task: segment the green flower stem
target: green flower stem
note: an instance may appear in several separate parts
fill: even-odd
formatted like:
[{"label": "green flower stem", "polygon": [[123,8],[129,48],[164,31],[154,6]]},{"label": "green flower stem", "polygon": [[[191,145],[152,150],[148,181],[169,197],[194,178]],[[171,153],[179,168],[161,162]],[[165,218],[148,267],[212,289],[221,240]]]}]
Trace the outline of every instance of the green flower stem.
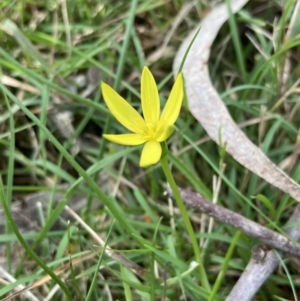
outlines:
[{"label": "green flower stem", "polygon": [[67,300],[72,301],[73,299],[69,290],[64,282],[45,264],[34,252],[26,242],[19,231],[13,219],[4,196],[3,186],[1,176],[0,179],[0,204],[1,202],[7,219],[13,231],[18,239],[18,240],[23,247],[26,251],[39,265],[60,287],[65,294],[67,299]]},{"label": "green flower stem", "polygon": [[201,283],[203,287],[210,291],[210,285],[208,281],[205,269],[204,269],[199,248],[195,234],[189,218],[184,204],[177,186],[167,161],[167,157],[168,149],[166,143],[161,143],[162,147],[162,156],[160,160],[163,171],[170,186],[174,197],[177,203],[177,205],[180,211],[185,224],[185,226],[191,240],[194,252],[196,259],[199,264],[200,273],[200,277]]}]

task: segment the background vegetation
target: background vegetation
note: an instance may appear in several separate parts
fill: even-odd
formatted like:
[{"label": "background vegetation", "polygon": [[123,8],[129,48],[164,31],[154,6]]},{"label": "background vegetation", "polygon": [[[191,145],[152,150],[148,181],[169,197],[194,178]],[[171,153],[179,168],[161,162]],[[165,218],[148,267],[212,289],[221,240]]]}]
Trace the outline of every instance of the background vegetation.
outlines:
[{"label": "background vegetation", "polygon": [[[125,130],[109,114],[101,96],[99,85],[100,80],[107,82],[136,107],[140,107],[139,92],[140,73],[144,65],[148,66],[154,75],[160,88],[162,103],[166,100],[173,83],[172,64],[177,50],[184,38],[215,5],[214,1],[196,1],[194,6],[188,0],[128,1],[92,1],[88,0],[68,1],[0,1],[0,44],[1,87],[0,108],[0,151],[1,199],[10,207],[19,202],[24,213],[35,211],[19,229],[31,248],[24,252],[25,242],[18,243],[8,216],[0,222],[1,267],[25,287],[35,284],[31,291],[38,300],[64,300],[71,296],[73,300],[224,300],[251,257],[251,248],[259,242],[225,224],[213,221],[212,227],[208,227],[209,218],[188,209],[203,255],[203,263],[211,287],[216,286],[215,294],[202,286],[198,268],[194,266],[194,253],[182,219],[172,200],[165,196],[166,181],[160,166],[142,169],[138,166],[140,151],[139,147],[126,147],[103,141],[102,132],[121,132]],[[242,47],[242,60],[238,60],[228,23],[223,26],[213,46],[210,61],[211,78],[235,120],[251,140],[260,147],[273,162],[280,166],[296,180],[300,180],[299,149],[299,90],[297,82],[299,75],[299,16],[290,34],[295,44],[289,54],[290,67],[287,74],[283,73],[286,54],[285,34],[288,30],[295,1],[258,1],[251,1],[236,17],[238,39]],[[173,174],[179,186],[198,192],[209,199],[215,198],[219,204],[272,229],[280,229],[292,212],[296,202],[242,167],[207,137],[201,125],[193,118],[185,103],[177,123],[177,130],[168,143],[173,154],[171,161]],[[297,289],[299,285],[299,259],[291,258],[285,269],[279,268],[257,294],[257,300],[297,300]],[[0,299],[13,291],[17,284],[9,284],[2,271],[0,286]],[[144,269],[143,275],[137,275],[130,270],[122,255]],[[77,212],[81,218],[67,216],[63,207],[66,203]],[[105,253],[96,235],[117,253]],[[63,267],[54,280],[44,276]],[[186,137],[201,147],[201,152],[187,141]],[[260,115],[269,113],[269,120],[261,119]],[[227,182],[221,181],[220,174],[224,174]],[[46,272],[43,263],[51,267]],[[266,63],[267,59],[274,56],[274,60]],[[59,280],[65,280],[66,287]]]}]

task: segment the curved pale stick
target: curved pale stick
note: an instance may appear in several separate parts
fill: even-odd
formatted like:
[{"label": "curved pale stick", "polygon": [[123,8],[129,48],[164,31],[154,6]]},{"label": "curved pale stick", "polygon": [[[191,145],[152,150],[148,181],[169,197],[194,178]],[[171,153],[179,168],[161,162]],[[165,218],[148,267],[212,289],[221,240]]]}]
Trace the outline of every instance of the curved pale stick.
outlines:
[{"label": "curved pale stick", "polygon": [[[245,136],[232,119],[226,107],[213,86],[210,79],[207,65],[210,53],[211,46],[221,26],[228,18],[228,13],[226,5],[222,4],[211,11],[200,24],[201,28],[188,53],[183,69],[187,97],[190,111],[193,115],[201,124],[207,132],[210,137],[218,144],[220,136],[222,139],[222,143],[226,143],[226,149],[228,153],[242,165],[274,186],[287,193],[300,203],[300,186],[267,158],[264,153]],[[176,74],[187,50],[198,29],[197,27],[184,41],[177,54],[174,63],[174,73]],[[231,8],[234,13],[249,1],[247,0],[235,0],[231,2]]]},{"label": "curved pale stick", "polygon": [[[277,253],[273,250],[267,249],[262,245],[255,248],[252,252],[252,256],[246,267],[244,271],[228,296],[227,295],[226,301],[233,301],[237,300],[242,301],[251,301],[259,289],[270,276],[277,267],[282,259],[280,259],[280,256],[285,254]],[[291,225],[286,231],[287,235],[295,241],[299,242],[300,238],[300,229],[299,225],[300,217],[300,204],[295,209],[292,215],[287,222],[286,226]]]}]

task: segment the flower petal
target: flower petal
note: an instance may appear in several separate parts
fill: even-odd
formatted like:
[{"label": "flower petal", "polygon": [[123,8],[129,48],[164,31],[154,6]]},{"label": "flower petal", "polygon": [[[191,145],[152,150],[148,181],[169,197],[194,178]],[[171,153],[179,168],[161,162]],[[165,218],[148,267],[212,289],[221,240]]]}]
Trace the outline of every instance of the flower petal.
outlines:
[{"label": "flower petal", "polygon": [[167,127],[162,130],[162,131],[157,133],[156,140],[156,141],[161,142],[165,141],[166,140],[173,134],[174,130],[174,126],[167,126]]},{"label": "flower petal", "polygon": [[144,143],[147,141],[142,135],[138,134],[122,134],[116,135],[108,134],[104,134],[103,137],[110,141],[120,144],[127,145],[139,145]]},{"label": "flower petal", "polygon": [[160,109],[160,102],[157,88],[156,83],[152,74],[148,68],[144,67],[142,74],[141,81],[141,99],[143,115],[146,122],[146,123],[150,123],[155,126],[159,119]]},{"label": "flower petal", "polygon": [[138,112],[123,98],[108,85],[102,82],[101,85],[102,93],[106,104],[114,117],[125,127],[135,133],[142,134],[146,126],[144,120]]},{"label": "flower petal", "polygon": [[142,152],[139,165],[142,167],[145,167],[150,165],[155,164],[159,161],[161,157],[162,149],[160,143],[156,141],[150,141],[146,142],[142,151]]},{"label": "flower petal", "polygon": [[181,107],[184,93],[183,86],[183,77],[181,72],[177,77],[165,106],[160,117],[159,123],[159,127],[163,127],[167,125],[170,126],[174,124],[178,117]]}]

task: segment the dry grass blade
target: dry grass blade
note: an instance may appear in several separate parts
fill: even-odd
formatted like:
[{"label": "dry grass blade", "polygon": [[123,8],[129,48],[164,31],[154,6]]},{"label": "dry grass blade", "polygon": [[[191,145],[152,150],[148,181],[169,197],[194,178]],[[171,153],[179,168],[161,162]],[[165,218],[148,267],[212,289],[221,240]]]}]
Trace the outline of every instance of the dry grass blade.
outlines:
[{"label": "dry grass blade", "polygon": [[[1,281],[1,282],[6,284],[7,286],[9,283],[13,283],[17,280],[3,268],[0,265],[0,277],[3,278],[2,277],[8,280],[10,282],[4,281],[2,278]],[[19,285],[14,289],[18,289],[20,290],[16,293],[20,293],[20,291],[23,291],[27,299],[31,301],[39,301],[39,299],[33,294],[29,291],[27,291],[27,287],[26,289],[23,285]],[[10,298],[12,297],[11,295]]]},{"label": "dry grass blade", "polygon": [[[23,294],[29,290],[31,290],[40,286],[46,283],[52,279],[49,275],[46,275],[29,286],[24,288],[21,290],[1,300],[3,301],[14,300],[14,298]],[[72,260],[72,263],[73,267],[78,265],[96,256],[97,252],[86,252],[88,253],[83,256]],[[67,272],[70,268],[70,264],[66,263],[53,272],[57,275],[62,275]]]},{"label": "dry grass blade", "polygon": [[[239,128],[232,119],[226,107],[211,83],[207,64],[210,53],[211,46],[221,26],[228,18],[228,12],[225,4],[217,7],[210,12],[201,23],[201,29],[192,46],[187,56],[183,69],[183,73],[185,77],[186,92],[189,104],[190,111],[205,129],[210,137],[217,143],[222,136],[222,143],[226,143],[226,150],[230,154],[241,164],[274,186],[287,193],[300,203],[300,186],[270,161],[258,147],[251,142]],[[187,37],[176,56],[174,64],[174,74],[176,74],[182,60],[190,42],[197,32],[198,28]],[[232,11],[235,12],[248,2],[248,0],[237,0],[231,2]]]},{"label": "dry grass blade", "polygon": [[108,245],[105,246],[105,241],[102,240],[97,233],[86,224],[69,206],[65,206],[65,208],[69,214],[77,220],[81,225],[95,240],[97,242],[103,247],[105,247],[105,252],[108,256],[116,260],[129,269],[131,269],[133,272],[141,277],[148,273],[147,271],[137,264],[132,261],[128,259],[120,253],[112,250]]},{"label": "dry grass blade", "polygon": [[0,81],[5,85],[23,90],[35,94],[40,94],[40,91],[36,88],[33,86],[27,83],[16,80],[16,79],[6,75],[2,74],[1,76],[0,74]]}]

